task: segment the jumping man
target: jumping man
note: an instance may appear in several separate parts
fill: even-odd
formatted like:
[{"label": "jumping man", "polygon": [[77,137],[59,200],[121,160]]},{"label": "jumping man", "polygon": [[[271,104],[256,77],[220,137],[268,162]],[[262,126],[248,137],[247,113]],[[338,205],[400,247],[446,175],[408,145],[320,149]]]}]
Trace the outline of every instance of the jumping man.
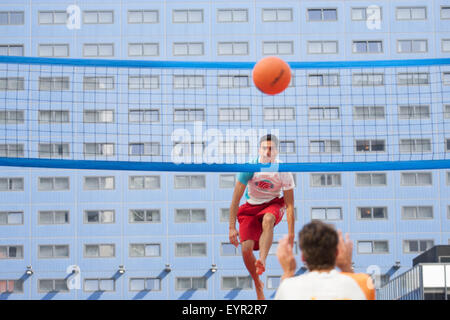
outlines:
[{"label": "jumping man", "polygon": [[[293,190],[295,186],[292,174],[285,172],[248,172],[238,174],[230,208],[229,237],[231,243],[237,247],[240,241],[244,263],[254,282],[258,300],[265,299],[263,290],[264,286],[259,277],[265,270],[266,259],[273,240],[273,229],[282,219],[285,209],[287,214],[288,230],[288,239],[292,246],[294,242],[294,197]],[[258,163],[278,163],[278,139],[273,135],[269,134],[262,137],[260,141]],[[239,207],[240,201],[245,192],[246,203]],[[259,259],[255,259],[253,252],[259,250]],[[239,223],[239,232],[236,228],[236,218]],[[283,196],[280,195],[283,190]]]}]

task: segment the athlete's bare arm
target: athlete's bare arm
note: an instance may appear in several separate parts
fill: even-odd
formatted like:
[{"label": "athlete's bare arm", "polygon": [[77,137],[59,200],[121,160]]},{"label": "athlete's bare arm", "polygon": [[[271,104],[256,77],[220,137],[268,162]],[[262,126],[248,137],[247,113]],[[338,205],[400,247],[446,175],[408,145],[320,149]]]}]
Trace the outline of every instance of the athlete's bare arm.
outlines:
[{"label": "athlete's bare arm", "polygon": [[295,232],[294,227],[295,223],[294,208],[294,194],[293,189],[289,190],[285,190],[284,193],[284,200],[286,205],[286,209],[288,228],[288,236],[290,245],[293,246],[294,244]]}]

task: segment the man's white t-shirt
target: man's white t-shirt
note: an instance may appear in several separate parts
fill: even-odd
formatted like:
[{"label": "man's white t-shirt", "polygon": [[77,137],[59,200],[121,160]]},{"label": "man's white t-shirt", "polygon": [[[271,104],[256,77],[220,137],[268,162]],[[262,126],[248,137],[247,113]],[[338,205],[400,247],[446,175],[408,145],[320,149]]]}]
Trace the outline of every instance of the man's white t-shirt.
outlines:
[{"label": "man's white t-shirt", "polygon": [[281,191],[292,190],[295,186],[295,185],[292,173],[288,172],[257,172],[253,173],[240,173],[237,178],[242,184],[247,185],[245,196],[248,203],[252,205],[259,205],[270,201],[281,196]]},{"label": "man's white t-shirt", "polygon": [[314,271],[294,277],[285,279],[282,281],[275,295],[275,300],[365,300],[374,298],[374,290],[370,287],[372,283],[368,275],[356,274],[341,273],[334,269],[329,272],[320,272]]}]

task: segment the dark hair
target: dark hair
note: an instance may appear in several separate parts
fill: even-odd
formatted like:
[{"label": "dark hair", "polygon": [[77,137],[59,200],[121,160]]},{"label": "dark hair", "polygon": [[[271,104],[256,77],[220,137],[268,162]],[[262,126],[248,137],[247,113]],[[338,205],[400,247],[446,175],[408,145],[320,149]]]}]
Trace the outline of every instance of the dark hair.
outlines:
[{"label": "dark hair", "polygon": [[307,266],[310,271],[334,268],[337,254],[338,235],[335,229],[332,225],[326,224],[318,220],[313,220],[313,221],[305,225],[299,233],[299,244],[305,261]]},{"label": "dark hair", "polygon": [[259,144],[261,145],[262,142],[266,141],[270,141],[274,142],[274,143],[277,149],[278,147],[278,139],[275,135],[271,134],[269,134],[262,136],[260,139]]}]

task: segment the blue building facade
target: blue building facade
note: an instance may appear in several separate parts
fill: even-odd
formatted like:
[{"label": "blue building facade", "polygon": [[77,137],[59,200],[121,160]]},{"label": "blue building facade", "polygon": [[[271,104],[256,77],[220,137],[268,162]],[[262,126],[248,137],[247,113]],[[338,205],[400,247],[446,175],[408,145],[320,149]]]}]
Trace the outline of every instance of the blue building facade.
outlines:
[{"label": "blue building facade", "polygon": [[[1,167],[0,172],[0,298],[7,299],[252,299],[256,296],[238,250],[228,243],[228,211],[235,181],[233,173],[154,172],[74,170]],[[277,55],[288,61],[345,61],[444,58],[450,58],[450,5],[444,1],[377,1],[375,7],[371,1],[230,1],[107,1],[29,1],[17,0],[0,3],[0,55],[104,59],[190,61],[231,61],[254,62],[267,55]],[[450,243],[450,170],[339,172],[295,173],[296,233],[311,219],[322,219],[349,233],[354,243],[354,266],[356,271],[375,274],[381,282],[412,267],[412,258],[434,245]],[[275,255],[277,241],[287,233],[287,224],[285,220],[275,228],[274,242],[263,279],[266,297],[273,298],[282,273]],[[450,122],[450,104],[441,106],[444,124]],[[62,119],[66,114],[50,113],[41,116]],[[104,113],[93,117],[109,117]],[[90,130],[102,125],[93,124]]]}]

